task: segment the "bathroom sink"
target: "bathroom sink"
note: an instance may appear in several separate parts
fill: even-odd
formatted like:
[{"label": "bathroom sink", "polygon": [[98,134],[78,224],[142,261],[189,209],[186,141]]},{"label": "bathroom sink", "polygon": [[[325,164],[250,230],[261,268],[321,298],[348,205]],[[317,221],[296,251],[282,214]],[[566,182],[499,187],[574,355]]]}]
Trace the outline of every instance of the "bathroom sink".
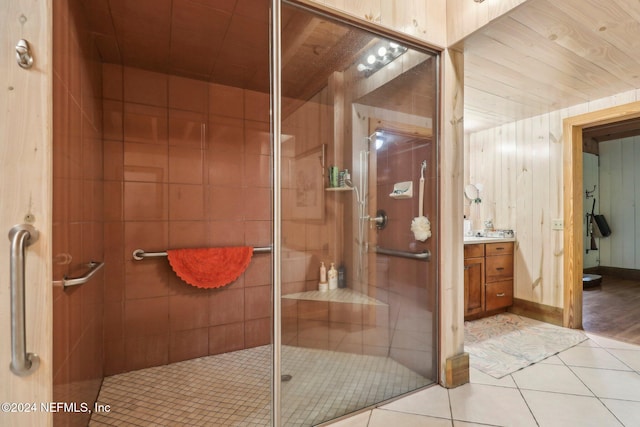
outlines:
[{"label": "bathroom sink", "polygon": [[515,241],[515,237],[512,235],[508,237],[496,235],[474,236],[464,236],[464,244],[479,243],[489,243],[508,242]]}]

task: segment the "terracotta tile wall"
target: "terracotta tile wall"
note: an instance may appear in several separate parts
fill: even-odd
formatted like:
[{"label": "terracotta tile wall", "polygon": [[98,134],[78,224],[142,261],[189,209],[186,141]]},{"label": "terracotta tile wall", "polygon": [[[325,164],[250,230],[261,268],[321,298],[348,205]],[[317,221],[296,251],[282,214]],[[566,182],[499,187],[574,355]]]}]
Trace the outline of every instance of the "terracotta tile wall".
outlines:
[{"label": "terracotta tile wall", "polygon": [[[314,210],[303,211],[296,206],[296,195],[301,191],[309,191],[309,187],[303,187],[304,182],[296,175],[296,163],[310,156],[321,158],[321,146],[326,143],[325,166],[335,165],[351,168],[342,158],[342,147],[337,147],[334,135],[334,107],[329,88],[326,88],[307,101],[284,100],[286,114],[283,124],[283,133],[286,137],[283,143],[283,213],[282,233],[283,239],[282,295],[318,289],[320,263],[324,262],[328,270],[331,262],[347,264],[347,269],[353,269],[344,259],[345,219],[354,200],[352,192],[327,192],[323,189],[327,184],[324,179],[320,182],[319,193],[310,200],[318,200],[320,213]],[[378,324],[383,317],[380,307],[356,304],[288,299],[282,301],[282,331],[283,343],[288,345],[363,354],[388,355],[387,330]],[[322,180],[322,169],[319,161],[310,167],[317,167],[317,177]],[[354,283],[348,283],[348,287],[353,289]]]},{"label": "terracotta tile wall", "polygon": [[269,98],[266,94],[117,65],[103,64],[104,89],[105,249],[107,282],[105,289],[105,370],[107,375],[270,343],[271,287],[271,260],[268,254],[255,254],[247,271],[231,284],[219,290],[202,290],[188,285],[174,274],[165,258],[132,260],[132,250],[163,251],[169,248],[183,248],[244,245],[262,246],[271,244],[271,198],[269,116]]},{"label": "terracotta tile wall", "polygon": [[[53,276],[53,280],[61,280],[63,276],[78,276],[86,272],[88,261],[103,261],[103,202],[101,68],[100,60],[86,28],[80,1],[70,0],[63,2],[53,2],[53,72]],[[82,402],[92,405],[97,397],[103,376],[103,317],[103,294],[104,274],[101,270],[91,281],[83,285],[63,291],[61,287],[54,287],[53,296],[53,400],[57,402]],[[89,414],[61,412],[53,414],[55,425],[87,425]]]},{"label": "terracotta tile wall", "polygon": [[389,144],[376,152],[377,181],[376,186],[376,208],[385,210],[389,218],[387,226],[382,230],[375,232],[374,242],[381,247],[397,250],[419,252],[427,248],[434,258],[429,262],[421,262],[402,258],[377,255],[371,264],[376,268],[370,272],[375,275],[370,282],[369,295],[389,305],[389,331],[391,342],[389,353],[391,357],[413,370],[429,378],[433,378],[434,340],[436,319],[435,318],[437,275],[437,247],[435,238],[430,238],[424,242],[416,241],[410,227],[412,219],[418,215],[418,187],[414,187],[414,198],[404,199],[393,199],[387,196],[393,191],[393,183],[411,181],[418,186],[422,159],[426,160],[428,166],[425,173],[424,214],[430,221],[433,236],[437,235],[438,226],[437,195],[437,171],[434,166],[437,160],[436,145],[433,141],[420,142]]},{"label": "terracotta tile wall", "polygon": [[[328,103],[328,89],[326,88],[306,102],[285,99],[285,116],[283,120],[282,131],[285,136],[282,145],[282,241],[283,246],[282,277],[282,293],[287,294],[318,289],[320,263],[324,261],[328,269],[331,262],[339,263],[341,250],[338,246],[337,232],[339,228],[337,224],[345,200],[339,195],[324,191],[325,181],[320,182],[320,187],[311,191],[318,192],[311,196],[311,200],[317,200],[317,209],[304,210],[296,207],[296,194],[301,191],[310,191],[302,187],[304,183],[296,175],[296,162],[309,156],[321,156],[322,145],[326,144],[325,161],[328,165],[333,163],[334,154],[333,133],[333,106]],[[321,162],[317,162],[317,174],[319,181],[322,179]]]}]

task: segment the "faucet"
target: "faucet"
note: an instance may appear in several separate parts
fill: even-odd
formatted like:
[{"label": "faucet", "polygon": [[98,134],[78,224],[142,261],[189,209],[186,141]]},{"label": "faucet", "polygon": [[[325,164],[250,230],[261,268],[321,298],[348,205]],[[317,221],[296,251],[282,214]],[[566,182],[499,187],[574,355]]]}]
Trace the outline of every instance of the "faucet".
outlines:
[{"label": "faucet", "polygon": [[485,232],[488,231],[492,231],[494,227],[493,224],[492,219],[488,219],[484,221]]}]

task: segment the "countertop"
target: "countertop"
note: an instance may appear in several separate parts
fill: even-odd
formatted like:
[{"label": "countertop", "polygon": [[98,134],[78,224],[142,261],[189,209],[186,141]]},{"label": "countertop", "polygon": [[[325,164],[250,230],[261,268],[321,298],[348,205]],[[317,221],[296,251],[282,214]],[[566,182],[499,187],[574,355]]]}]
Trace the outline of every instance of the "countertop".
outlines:
[{"label": "countertop", "polygon": [[468,236],[470,237],[464,236],[464,244],[471,244],[490,243],[511,242],[515,242],[515,237],[482,237]]}]

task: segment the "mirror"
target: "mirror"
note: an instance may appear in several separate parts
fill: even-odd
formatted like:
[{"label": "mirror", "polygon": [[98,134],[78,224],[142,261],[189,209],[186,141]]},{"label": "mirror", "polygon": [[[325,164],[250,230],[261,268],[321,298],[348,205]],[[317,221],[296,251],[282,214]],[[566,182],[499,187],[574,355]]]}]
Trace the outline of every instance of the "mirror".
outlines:
[{"label": "mirror", "polygon": [[464,196],[470,201],[474,203],[481,203],[480,194],[480,190],[477,186],[472,184],[468,184],[464,189]]}]

